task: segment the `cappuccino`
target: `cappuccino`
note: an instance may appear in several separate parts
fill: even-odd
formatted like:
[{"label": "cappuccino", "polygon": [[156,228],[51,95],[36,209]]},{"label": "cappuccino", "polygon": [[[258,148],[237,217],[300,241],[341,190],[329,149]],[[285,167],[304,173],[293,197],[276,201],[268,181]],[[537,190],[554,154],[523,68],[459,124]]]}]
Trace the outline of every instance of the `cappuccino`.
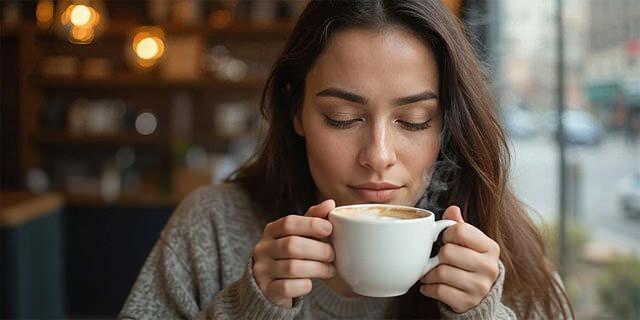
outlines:
[{"label": "cappuccino", "polygon": [[429,211],[413,207],[377,204],[366,204],[337,207],[330,212],[328,218],[334,227],[331,239],[336,255],[334,263],[339,274],[355,293],[366,296],[377,297],[387,297],[403,295],[422,276],[439,263],[437,256],[429,259],[432,245],[442,230],[457,222],[448,220],[434,221],[434,214]]},{"label": "cappuccino", "polygon": [[427,217],[430,213],[407,207],[395,207],[373,206],[374,207],[356,208],[351,208],[347,207],[336,210],[333,211],[336,214],[354,218],[372,220],[407,220]]}]

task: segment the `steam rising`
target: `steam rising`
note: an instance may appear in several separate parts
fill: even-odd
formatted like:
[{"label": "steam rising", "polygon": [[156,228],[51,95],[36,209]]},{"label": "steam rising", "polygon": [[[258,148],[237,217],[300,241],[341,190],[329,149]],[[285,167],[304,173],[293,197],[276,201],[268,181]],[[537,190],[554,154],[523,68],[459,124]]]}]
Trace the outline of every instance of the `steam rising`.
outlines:
[{"label": "steam rising", "polygon": [[453,160],[447,157],[442,157],[445,159],[438,160],[429,168],[423,173],[423,178],[427,187],[421,198],[417,202],[416,207],[430,210],[439,216],[445,208],[441,207],[441,203],[450,187],[456,171],[460,168]]}]

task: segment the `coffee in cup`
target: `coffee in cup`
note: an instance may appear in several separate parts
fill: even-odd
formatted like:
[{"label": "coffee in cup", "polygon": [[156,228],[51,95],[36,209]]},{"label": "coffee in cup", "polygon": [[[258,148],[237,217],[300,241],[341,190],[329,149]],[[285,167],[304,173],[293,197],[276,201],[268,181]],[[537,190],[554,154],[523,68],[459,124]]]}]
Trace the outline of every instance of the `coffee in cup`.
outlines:
[{"label": "coffee in cup", "polygon": [[333,226],[333,232],[331,239],[336,255],[334,263],[340,276],[347,282],[355,293],[366,296],[377,297],[388,297],[401,295],[407,292],[415,282],[439,263],[437,256],[429,259],[433,243],[444,229],[457,222],[450,220],[435,221],[434,213],[423,209],[403,206],[376,204],[339,206],[329,213],[329,220]]}]

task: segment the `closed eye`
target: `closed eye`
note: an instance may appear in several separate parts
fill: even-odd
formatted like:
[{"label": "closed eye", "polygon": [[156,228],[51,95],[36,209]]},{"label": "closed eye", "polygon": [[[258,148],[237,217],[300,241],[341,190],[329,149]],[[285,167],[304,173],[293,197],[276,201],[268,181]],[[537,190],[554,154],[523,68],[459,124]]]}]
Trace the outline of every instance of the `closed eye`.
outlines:
[{"label": "closed eye", "polygon": [[[345,129],[350,127],[354,124],[360,121],[364,120],[360,118],[356,118],[347,120],[339,120],[333,119],[325,115],[324,114],[325,122],[329,126],[341,129]],[[401,126],[407,130],[412,131],[418,131],[427,129],[431,127],[431,123],[432,119],[429,119],[424,122],[417,123],[400,120],[396,120]]]},{"label": "closed eye", "polygon": [[362,119],[359,118],[346,120],[336,120],[329,117],[325,115],[324,117],[325,119],[325,123],[330,126],[337,128],[343,129],[348,128],[355,123],[362,120]]},{"label": "closed eye", "polygon": [[410,131],[416,131],[428,129],[432,125],[430,124],[432,119],[428,119],[427,121],[419,123],[416,123],[399,120],[397,122],[406,129]]}]

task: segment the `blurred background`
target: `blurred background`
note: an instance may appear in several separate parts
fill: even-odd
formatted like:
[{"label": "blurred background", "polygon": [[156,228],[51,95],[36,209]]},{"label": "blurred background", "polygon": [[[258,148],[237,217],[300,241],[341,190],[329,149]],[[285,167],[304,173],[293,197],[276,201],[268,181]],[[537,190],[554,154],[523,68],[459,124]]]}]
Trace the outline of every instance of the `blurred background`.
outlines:
[{"label": "blurred background", "polygon": [[[306,0],[134,0],[4,0],[0,2],[0,318],[112,318],[117,315],[147,255],[172,210],[184,196],[198,186],[218,182],[249,157],[264,131],[258,108],[263,85]],[[640,0],[584,0],[544,1],[452,0],[444,2],[463,22],[491,76],[502,120],[509,134],[512,156],[512,185],[544,231],[548,250],[559,266],[579,319],[640,319],[640,37]]]}]

